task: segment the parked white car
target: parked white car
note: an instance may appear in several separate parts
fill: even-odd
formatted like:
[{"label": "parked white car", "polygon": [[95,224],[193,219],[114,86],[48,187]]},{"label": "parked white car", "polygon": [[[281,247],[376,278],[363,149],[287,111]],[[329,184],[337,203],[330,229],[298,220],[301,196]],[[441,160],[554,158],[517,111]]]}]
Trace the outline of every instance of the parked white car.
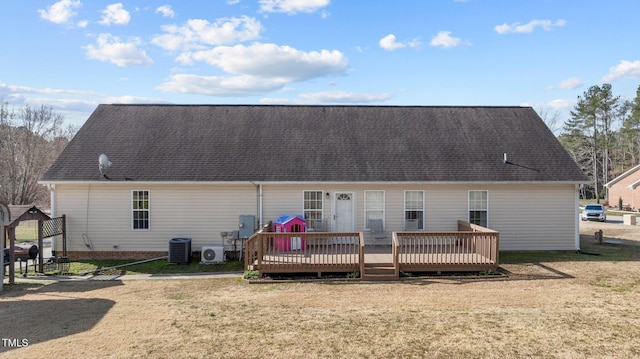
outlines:
[{"label": "parked white car", "polygon": [[606,210],[602,204],[589,204],[585,206],[585,207],[580,218],[584,221],[589,220],[597,220],[602,222],[606,221]]}]

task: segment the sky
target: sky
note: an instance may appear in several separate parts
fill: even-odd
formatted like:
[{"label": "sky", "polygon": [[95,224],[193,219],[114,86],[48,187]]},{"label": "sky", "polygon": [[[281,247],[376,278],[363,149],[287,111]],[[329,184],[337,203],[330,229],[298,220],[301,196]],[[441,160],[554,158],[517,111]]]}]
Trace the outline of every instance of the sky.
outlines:
[{"label": "sky", "polygon": [[80,127],[99,103],[219,104],[263,104],[433,106],[531,106],[549,116],[556,114],[560,128],[578,99],[590,86],[611,83],[614,94],[632,100],[640,84],[640,0],[223,0],[195,1],[160,0],[114,1],[90,0],[0,0],[0,100],[14,107],[47,105],[65,117],[67,123]]}]

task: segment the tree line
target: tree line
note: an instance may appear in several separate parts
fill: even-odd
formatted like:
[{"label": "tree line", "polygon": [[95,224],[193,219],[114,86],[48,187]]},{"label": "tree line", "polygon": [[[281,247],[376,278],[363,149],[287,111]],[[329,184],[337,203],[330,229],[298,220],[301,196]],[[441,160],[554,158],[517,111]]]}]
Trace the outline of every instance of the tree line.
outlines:
[{"label": "tree line", "polygon": [[60,114],[53,111],[51,106],[44,105],[37,107],[26,105],[18,109],[11,107],[6,103],[0,103],[0,200],[8,204],[17,205],[36,204],[48,209],[49,203],[49,190],[38,183],[38,181],[71,139],[76,131],[74,126],[64,126],[64,117]]},{"label": "tree line", "polygon": [[606,194],[605,184],[628,169],[640,163],[640,85],[637,89],[635,99],[627,100],[613,94],[612,85],[606,84],[592,86],[577,98],[577,102],[563,126],[562,133],[558,138],[564,147],[583,170],[590,180],[590,184],[581,187],[581,198],[599,200],[605,198]]}]

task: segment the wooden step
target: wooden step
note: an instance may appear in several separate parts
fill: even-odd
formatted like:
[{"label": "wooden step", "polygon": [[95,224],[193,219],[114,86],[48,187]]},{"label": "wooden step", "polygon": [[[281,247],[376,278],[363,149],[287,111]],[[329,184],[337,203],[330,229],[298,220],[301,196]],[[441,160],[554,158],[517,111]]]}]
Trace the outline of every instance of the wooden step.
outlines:
[{"label": "wooden step", "polygon": [[362,275],[362,280],[381,281],[392,281],[398,279],[395,274],[395,268],[392,263],[366,263],[364,268],[364,272]]},{"label": "wooden step", "polygon": [[364,271],[366,275],[367,274],[378,274],[395,275],[395,269],[393,266],[389,267],[383,266],[385,267],[365,267]]},{"label": "wooden step", "polygon": [[377,263],[365,262],[365,268],[372,267],[394,267],[394,264],[391,262],[381,263]]},{"label": "wooden step", "polygon": [[395,281],[399,279],[395,276],[395,274],[391,275],[379,274],[366,274],[362,276],[361,280],[368,281]]}]

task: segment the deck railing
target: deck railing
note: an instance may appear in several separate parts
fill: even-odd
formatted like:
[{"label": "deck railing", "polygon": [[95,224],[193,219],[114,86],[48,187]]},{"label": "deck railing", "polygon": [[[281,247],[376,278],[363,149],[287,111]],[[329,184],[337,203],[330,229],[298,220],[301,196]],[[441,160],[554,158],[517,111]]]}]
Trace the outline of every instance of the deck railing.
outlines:
[{"label": "deck railing", "polygon": [[496,269],[498,264],[499,233],[489,229],[462,221],[458,221],[458,232],[394,232],[392,237],[394,263],[396,263],[396,271],[454,271]]},{"label": "deck railing", "polygon": [[296,233],[268,232],[261,230],[248,239],[245,246],[245,267],[250,270],[257,270],[261,273],[276,273],[315,272],[319,274],[323,272],[353,272],[360,271],[364,261],[364,237],[362,233],[354,232],[312,232]]},{"label": "deck railing", "polygon": [[[324,272],[365,272],[365,248],[363,232],[347,232],[341,233],[329,232],[282,233],[269,231],[270,227],[266,226],[247,240],[244,250],[245,267],[249,270],[258,270],[261,275],[265,273],[316,273],[320,275]],[[437,232],[415,231],[393,232],[391,256],[397,279],[400,271],[414,272],[421,271],[429,272],[434,271],[479,271],[498,268],[499,233],[489,229],[458,220],[458,232]]]}]

